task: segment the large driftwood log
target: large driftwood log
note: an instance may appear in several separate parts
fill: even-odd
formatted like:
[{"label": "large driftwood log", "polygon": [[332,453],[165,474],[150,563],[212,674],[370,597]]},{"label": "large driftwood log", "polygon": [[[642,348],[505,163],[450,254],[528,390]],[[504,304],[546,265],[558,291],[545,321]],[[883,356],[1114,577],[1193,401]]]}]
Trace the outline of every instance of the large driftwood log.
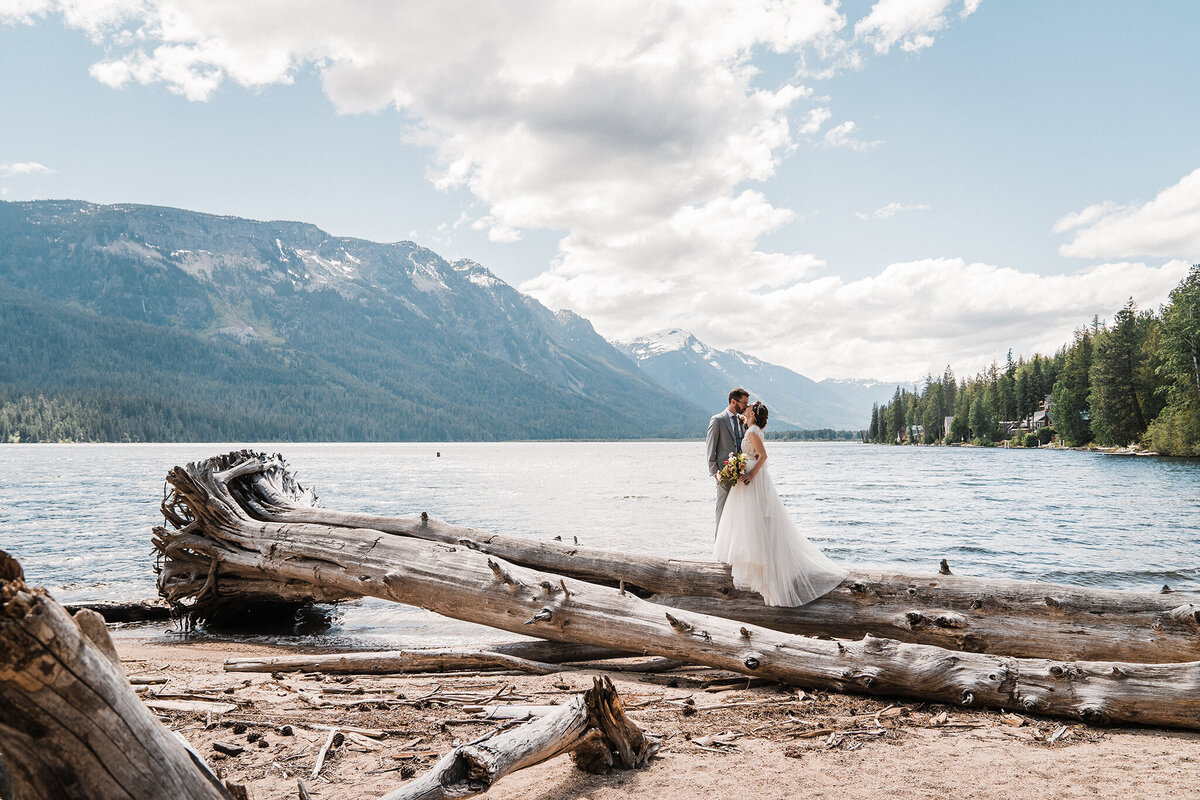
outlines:
[{"label": "large driftwood log", "polygon": [[[471,669],[514,669],[537,674],[551,674],[569,669],[594,667],[590,662],[577,667],[560,666],[567,662],[588,662],[627,657],[631,654],[609,648],[545,641],[531,641],[496,644],[474,650],[435,648],[326,654],[317,654],[227,659],[225,669],[232,672],[280,672],[297,671],[339,674],[392,674],[418,672],[443,672]],[[662,671],[680,666],[679,662],[658,660],[641,664],[617,665],[616,671]]]},{"label": "large driftwood log", "polygon": [[560,664],[536,661],[497,652],[443,648],[375,652],[230,659],[225,662],[225,670],[236,672],[315,671],[331,673],[368,674],[390,674],[428,672],[444,672],[487,669],[511,669],[539,675],[553,674],[568,669]]},{"label": "large driftwood log", "polygon": [[158,598],[126,602],[103,601],[69,604],[64,604],[64,608],[72,614],[85,609],[98,613],[106,623],[116,623],[156,621],[166,621],[170,619],[170,606]]},{"label": "large driftwood log", "polygon": [[612,767],[631,769],[645,766],[658,748],[625,714],[611,680],[595,679],[592,689],[582,695],[577,695],[555,710],[519,727],[456,748],[441,759],[426,773],[385,796],[382,800],[440,800],[469,797],[484,793],[501,778],[510,773],[570,751],[578,766],[588,772],[605,773]]},{"label": "large driftwood log", "polygon": [[[227,495],[244,519],[281,524],[301,523],[365,529],[468,548],[525,566],[603,584],[656,593],[655,602],[795,633],[853,638],[870,635],[967,651],[1068,660],[1115,660],[1158,663],[1200,660],[1200,598],[1194,595],[1137,593],[1012,580],[972,578],[946,574],[919,576],[857,570],[831,593],[801,608],[765,607],[758,595],[734,590],[727,565],[643,556],[493,534],[440,522],[425,515],[403,518],[318,509],[314,492],[300,487],[279,457],[240,451],[209,461],[212,478],[227,488]],[[222,579],[222,596],[233,598],[240,593],[263,595],[280,589],[231,577]],[[288,596],[306,598],[304,586],[284,585]],[[332,599],[327,588],[307,599]],[[173,514],[174,494],[165,506],[169,520]],[[207,577],[196,572],[191,582]]]},{"label": "large driftwood log", "polygon": [[[114,798],[149,800],[163,797],[228,800],[232,797],[172,732],[164,728],[133,692],[121,670],[102,649],[95,645],[61,606],[41,590],[26,586],[16,561],[0,551],[0,756],[7,769],[12,797],[21,800],[46,800]],[[91,629],[91,636],[108,637],[103,626]]]},{"label": "large driftwood log", "polygon": [[428,609],[448,616],[550,640],[581,642],[723,668],[803,686],[1018,709],[1100,723],[1122,721],[1200,729],[1200,663],[1144,664],[1029,659],[967,653],[873,637],[850,643],[793,635],[692,612],[671,612],[626,592],[520,567],[466,548],[365,530],[298,523],[280,524],[247,520],[215,472],[214,461],[173,469],[169,477],[187,521],[178,529],[156,528],[156,546],[180,573],[202,573],[214,562],[229,574],[248,579],[260,576],[295,585],[311,583],[323,591],[375,596]]}]

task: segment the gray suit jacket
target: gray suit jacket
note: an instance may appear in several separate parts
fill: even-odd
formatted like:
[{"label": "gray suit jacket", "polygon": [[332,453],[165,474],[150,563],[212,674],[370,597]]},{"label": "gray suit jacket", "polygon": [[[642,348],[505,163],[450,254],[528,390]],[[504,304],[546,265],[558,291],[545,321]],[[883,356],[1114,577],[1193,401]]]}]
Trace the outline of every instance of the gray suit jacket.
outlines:
[{"label": "gray suit jacket", "polygon": [[740,452],[740,447],[733,424],[732,418],[725,410],[710,418],[706,439],[706,445],[710,475],[715,475],[719,470],[731,453]]}]

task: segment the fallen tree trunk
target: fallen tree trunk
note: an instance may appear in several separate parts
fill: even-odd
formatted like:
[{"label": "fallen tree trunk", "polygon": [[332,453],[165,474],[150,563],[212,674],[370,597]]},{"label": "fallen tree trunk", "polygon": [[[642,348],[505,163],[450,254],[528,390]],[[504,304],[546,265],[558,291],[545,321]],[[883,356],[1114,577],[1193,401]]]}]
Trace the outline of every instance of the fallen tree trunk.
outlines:
[{"label": "fallen tree trunk", "polygon": [[[118,664],[88,638],[68,613],[42,590],[26,586],[16,562],[0,550],[0,759],[7,768],[9,791],[4,796],[27,800],[118,798],[144,800],[166,797],[211,800],[230,800],[231,795],[175,735],[159,723],[132,690]],[[108,636],[102,625],[90,628],[92,636]]]},{"label": "fallen tree trunk", "polygon": [[385,796],[382,800],[438,800],[470,797],[487,792],[499,779],[513,772],[569,751],[580,768],[592,773],[606,773],[612,766],[629,770],[645,766],[658,749],[625,714],[611,681],[596,678],[592,688],[583,695],[576,695],[563,705],[527,724],[456,748],[441,759],[426,773]]},{"label": "fallen tree trunk", "polygon": [[581,642],[737,671],[803,686],[1010,708],[1101,723],[1121,721],[1192,728],[1200,726],[1200,663],[1158,664],[1059,661],[952,652],[942,648],[874,638],[848,643],[793,635],[691,612],[671,612],[623,591],[519,567],[468,549],[365,530],[305,524],[275,524],[244,519],[222,480],[214,480],[214,461],[172,470],[168,479],[176,489],[185,524],[175,531],[157,527],[155,545],[163,555],[165,574],[202,573],[217,562],[223,571],[246,580],[261,576],[295,585],[310,583],[323,591],[375,596],[428,609],[451,617],[550,640]]},{"label": "fallen tree trunk", "polygon": [[166,621],[170,619],[170,606],[159,598],[121,603],[120,602],[102,601],[85,603],[65,604],[64,608],[71,614],[83,609],[91,610],[101,615],[105,622],[110,623],[142,622],[149,621]]},{"label": "fallen tree trunk", "polygon": [[[661,660],[631,664],[607,664],[583,662],[577,666],[564,666],[565,658],[559,657],[549,661],[534,660],[504,650],[504,644],[478,650],[463,650],[439,648],[428,648],[417,650],[384,650],[369,652],[340,652],[324,655],[274,656],[259,658],[229,658],[224,665],[226,672],[314,672],[335,674],[382,675],[419,672],[453,672],[465,669],[516,669],[536,675],[548,675],[570,669],[612,669],[616,672],[660,672],[682,666],[678,661],[665,662]],[[618,658],[630,655],[605,648],[588,648],[599,652],[601,659],[616,652]],[[550,642],[529,644],[555,644]]]},{"label": "fallen tree trunk", "polygon": [[[446,524],[423,515],[407,519],[318,509],[314,493],[299,486],[280,458],[242,451],[211,460],[200,490],[221,491],[246,523],[311,524],[370,530],[467,548],[525,566],[607,585],[638,589],[661,604],[749,622],[785,632],[853,638],[871,635],[971,652],[1071,660],[1115,660],[1154,663],[1200,660],[1200,599],[1194,595],[1138,593],[1000,579],[983,579],[944,574],[917,576],[857,569],[833,592],[800,608],[765,607],[757,594],[734,590],[727,565],[620,553],[488,533]],[[244,582],[234,575],[222,580],[222,595],[229,598],[282,591],[291,598],[334,599],[326,586],[319,592],[297,585]],[[175,514],[174,494],[164,504],[164,513],[179,526],[187,521]],[[206,576],[196,572],[190,581],[203,581]]]},{"label": "fallen tree trunk", "polygon": [[391,674],[425,672],[446,672],[487,669],[511,669],[539,675],[552,674],[570,669],[559,664],[536,661],[497,652],[441,648],[437,649],[405,650],[327,655],[312,655],[230,659],[225,662],[226,672],[279,672],[296,671],[359,674]]}]

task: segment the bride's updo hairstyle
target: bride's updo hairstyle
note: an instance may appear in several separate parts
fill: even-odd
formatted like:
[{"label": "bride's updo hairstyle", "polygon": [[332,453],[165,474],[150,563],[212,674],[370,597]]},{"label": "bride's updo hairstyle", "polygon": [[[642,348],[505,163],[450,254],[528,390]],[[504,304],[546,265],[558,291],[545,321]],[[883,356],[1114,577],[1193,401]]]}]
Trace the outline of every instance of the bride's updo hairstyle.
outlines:
[{"label": "bride's updo hairstyle", "polygon": [[756,402],[749,407],[753,414],[755,424],[760,428],[765,430],[768,418],[768,408],[764,403]]}]

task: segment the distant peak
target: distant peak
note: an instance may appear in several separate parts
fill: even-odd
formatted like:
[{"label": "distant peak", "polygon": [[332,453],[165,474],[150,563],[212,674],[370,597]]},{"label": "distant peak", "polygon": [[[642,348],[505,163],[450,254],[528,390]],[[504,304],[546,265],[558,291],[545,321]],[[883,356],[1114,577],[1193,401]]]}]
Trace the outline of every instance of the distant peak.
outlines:
[{"label": "distant peak", "polygon": [[766,363],[753,356],[740,351],[730,349],[726,352],[740,360],[747,365],[754,367],[764,366]]},{"label": "distant peak", "polygon": [[639,348],[648,347],[657,352],[666,352],[683,349],[700,342],[689,332],[678,328],[666,328],[633,339],[623,343],[626,347]]}]

